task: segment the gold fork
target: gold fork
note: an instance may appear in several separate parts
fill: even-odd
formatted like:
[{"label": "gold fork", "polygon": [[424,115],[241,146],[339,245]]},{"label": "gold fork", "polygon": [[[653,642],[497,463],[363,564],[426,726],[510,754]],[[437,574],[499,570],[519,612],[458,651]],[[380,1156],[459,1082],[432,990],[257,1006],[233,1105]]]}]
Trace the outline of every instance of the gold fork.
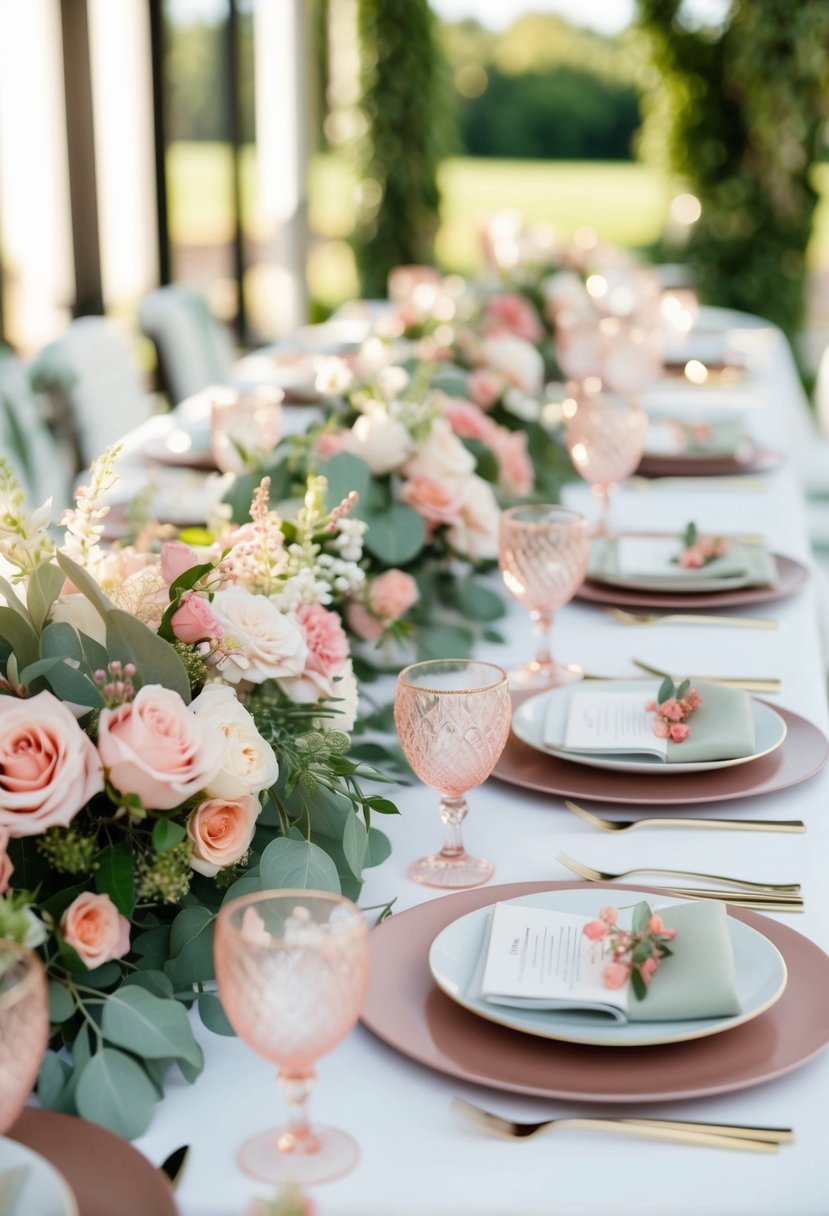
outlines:
[{"label": "gold fork", "polygon": [[451,1108],[486,1130],[510,1139],[526,1139],[541,1131],[586,1129],[642,1138],[665,1140],[677,1143],[763,1153],[776,1153],[780,1144],[793,1142],[794,1136],[790,1128],[762,1128],[665,1120],[638,1120],[634,1118],[566,1117],[533,1122],[521,1122],[513,1121],[478,1107],[460,1098],[454,1098]]},{"label": "gold fork", "polygon": [[772,893],[791,898],[799,897],[801,889],[800,884],[768,883],[760,883],[716,874],[656,867],[634,867],[625,871],[616,873],[599,870],[578,861],[563,853],[558,853],[557,860],[585,879],[593,881],[615,881],[638,875],[653,875],[713,882],[733,886],[739,890],[761,895],[765,898]]},{"label": "gold fork", "polygon": [[[752,692],[760,692],[779,693],[782,689],[782,681],[775,677],[729,677],[696,675],[691,677],[694,682],[705,683],[715,683],[726,687],[737,688]],[[630,662],[641,670],[651,675],[665,678],[669,673],[648,664],[635,658],[631,658]]]},{"label": "gold fork", "polygon": [[778,629],[778,621],[768,618],[751,618],[718,616],[702,614],[645,614],[629,612],[623,609],[610,606],[607,611],[620,623],[631,626],[647,626],[657,624],[674,624],[707,625],[741,628]]},{"label": "gold fork", "polygon": [[629,831],[641,826],[651,827],[704,828],[727,830],[783,832],[805,832],[805,825],[802,821],[794,820],[776,821],[772,820],[762,821],[747,819],[742,820],[717,818],[648,817],[636,820],[609,820],[594,813],[569,800],[564,800],[564,806],[589,825],[611,833]]}]

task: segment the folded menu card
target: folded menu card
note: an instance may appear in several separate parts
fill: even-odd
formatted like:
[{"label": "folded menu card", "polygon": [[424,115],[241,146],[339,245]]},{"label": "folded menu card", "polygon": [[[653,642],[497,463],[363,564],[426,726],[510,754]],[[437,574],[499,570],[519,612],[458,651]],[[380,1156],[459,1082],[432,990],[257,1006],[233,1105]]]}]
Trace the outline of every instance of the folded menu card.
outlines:
[{"label": "folded menu card", "polygon": [[640,687],[632,690],[629,683],[617,690],[606,686],[592,688],[589,683],[570,690],[567,699],[559,695],[549,698],[544,720],[543,743],[547,748],[584,754],[656,757],[668,763],[700,762],[735,759],[754,755],[756,749],[754,715],[750,696],[745,691],[716,684],[699,683],[694,685],[704,701],[686,720],[692,731],[680,744],[653,735],[654,714],[645,707],[656,698],[660,682],[643,680]]},{"label": "folded menu card", "polygon": [[777,583],[777,570],[773,555],[762,545],[731,542],[728,552],[698,568],[684,569],[676,561],[684,545],[680,536],[658,536],[632,535],[615,538],[591,547],[588,568],[588,578],[625,586],[647,585],[653,588],[682,592],[716,585],[720,579],[731,588],[773,585]]},{"label": "folded menu card", "polygon": [[[733,953],[724,905],[712,900],[689,901],[659,910],[665,926],[676,930],[671,955],[663,959],[643,1001],[635,999],[629,982],[620,989],[608,989],[603,982],[603,971],[609,960],[602,942],[592,941],[583,934],[583,926],[594,918],[513,903],[496,903],[492,912],[489,931],[484,947],[485,957],[480,995],[488,1003],[527,1009],[587,1013],[620,1021],[670,1021],[727,1016],[739,1013]],[[631,926],[633,907],[619,909],[620,927]],[[609,892],[597,890],[597,913]]]}]

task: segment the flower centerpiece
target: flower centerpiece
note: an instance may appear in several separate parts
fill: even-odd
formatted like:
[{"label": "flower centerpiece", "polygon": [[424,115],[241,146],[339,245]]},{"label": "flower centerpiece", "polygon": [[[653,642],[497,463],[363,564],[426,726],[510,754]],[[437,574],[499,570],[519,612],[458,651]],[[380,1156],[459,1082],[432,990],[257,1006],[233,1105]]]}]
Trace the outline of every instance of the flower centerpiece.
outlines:
[{"label": "flower centerpiece", "polygon": [[283,519],[269,508],[267,482],[257,488],[247,526],[229,529],[199,551],[177,541],[154,552],[142,546],[104,551],[100,543],[106,493],[115,479],[112,450],[93,466],[91,479],[64,520],[66,537],[57,548],[47,531],[49,506],[29,514],[8,465],[0,461],[0,555],[7,576],[0,578],[0,881],[0,933],[40,950],[49,976],[52,1047],[44,1059],[36,1092],[45,1106],[82,1115],[131,1138],[144,1132],[173,1065],[192,1082],[204,1063],[186,1010],[195,1005],[210,1030],[232,1034],[212,984],[212,926],[222,901],[252,889],[305,885],[358,895],[363,869],[387,855],[387,839],[371,825],[372,813],[394,813],[392,802],[362,790],[362,779],[383,780],[381,773],[348,757],[358,695],[346,635],[332,604],[362,587],[362,524],[351,518],[352,496],[328,510],[323,480],[311,478],[296,520]]}]

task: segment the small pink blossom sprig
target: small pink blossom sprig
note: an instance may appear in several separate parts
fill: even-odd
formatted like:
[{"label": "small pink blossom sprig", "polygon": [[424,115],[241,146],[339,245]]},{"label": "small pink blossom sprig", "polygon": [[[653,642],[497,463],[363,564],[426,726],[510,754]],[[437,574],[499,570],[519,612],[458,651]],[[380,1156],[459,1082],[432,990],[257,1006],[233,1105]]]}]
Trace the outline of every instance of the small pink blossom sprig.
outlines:
[{"label": "small pink blossom sprig", "polygon": [[700,569],[729,551],[730,543],[727,538],[715,536],[700,536],[696,524],[692,522],[687,525],[683,538],[683,547],[675,561],[683,569]]},{"label": "small pink blossom sprig", "polygon": [[653,914],[644,901],[635,907],[631,931],[618,927],[618,910],[611,906],[602,907],[599,918],[588,922],[582,932],[592,941],[601,942],[609,961],[603,970],[604,985],[610,989],[620,989],[629,979],[636,999],[641,1000],[646,997],[648,988],[663,959],[672,953],[667,943],[675,938],[676,930],[667,928],[658,914]]},{"label": "small pink blossom sprig", "polygon": [[685,680],[677,687],[670,676],[666,676],[659,688],[656,700],[647,703],[646,709],[656,715],[653,726],[653,734],[658,738],[666,738],[675,743],[681,743],[690,735],[691,729],[685,722],[692,712],[702,705],[703,700],[695,688],[691,687],[689,679]]}]

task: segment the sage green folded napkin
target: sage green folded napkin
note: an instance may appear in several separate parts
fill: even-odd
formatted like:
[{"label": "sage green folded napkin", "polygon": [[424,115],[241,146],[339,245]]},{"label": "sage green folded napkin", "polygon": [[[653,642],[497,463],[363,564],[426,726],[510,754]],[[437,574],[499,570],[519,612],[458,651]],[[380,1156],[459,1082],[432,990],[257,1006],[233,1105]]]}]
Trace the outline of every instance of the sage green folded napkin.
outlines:
[{"label": "sage green folded napkin", "polygon": [[658,563],[640,571],[624,568],[620,562],[619,540],[615,538],[592,544],[589,560],[587,577],[595,581],[623,587],[685,592],[716,590],[719,582],[731,589],[777,584],[777,569],[773,555],[762,545],[744,544],[734,541],[726,554],[697,569],[684,569],[677,564],[670,564],[670,556],[679,554],[683,546],[682,539],[678,536],[665,549],[666,558],[664,566]]},{"label": "sage green folded napkin", "polygon": [[[736,759],[753,755],[756,751],[754,716],[751,696],[743,690],[710,683],[695,684],[703,703],[686,720],[691,732],[682,743],[667,742],[666,763],[692,763]],[[544,717],[543,745],[558,751],[563,749],[570,703],[582,690],[587,694],[599,691],[613,697],[613,681],[598,685],[589,684],[574,687],[550,697]],[[632,759],[649,754],[645,746],[640,750],[626,749],[610,746],[604,751],[598,738],[589,750],[573,749],[572,755],[623,755]],[[659,685],[648,681],[619,681],[618,693],[627,697],[640,685],[642,707],[655,698]]]},{"label": "sage green folded napkin", "polygon": [[24,1216],[18,1204],[18,1200],[25,1182],[30,1172],[30,1168],[27,1164],[11,1167],[0,1172],[0,1216]]},{"label": "sage green folded napkin", "polygon": [[739,1013],[733,952],[724,905],[716,901],[703,899],[669,906],[659,911],[665,926],[676,930],[677,936],[670,944],[672,954],[662,960],[658,971],[648,988],[647,996],[641,1001],[631,994],[628,1007],[628,1019],[633,1022],[668,1021],[729,1016]]},{"label": "sage green folded napkin", "polygon": [[[738,450],[746,441],[744,424],[740,418],[727,418],[711,420],[699,425],[692,424],[676,418],[655,418],[651,419],[649,433],[653,432],[652,443],[646,437],[645,454],[661,455],[728,457],[736,456]],[[666,433],[664,428],[671,428],[671,433]]]}]

